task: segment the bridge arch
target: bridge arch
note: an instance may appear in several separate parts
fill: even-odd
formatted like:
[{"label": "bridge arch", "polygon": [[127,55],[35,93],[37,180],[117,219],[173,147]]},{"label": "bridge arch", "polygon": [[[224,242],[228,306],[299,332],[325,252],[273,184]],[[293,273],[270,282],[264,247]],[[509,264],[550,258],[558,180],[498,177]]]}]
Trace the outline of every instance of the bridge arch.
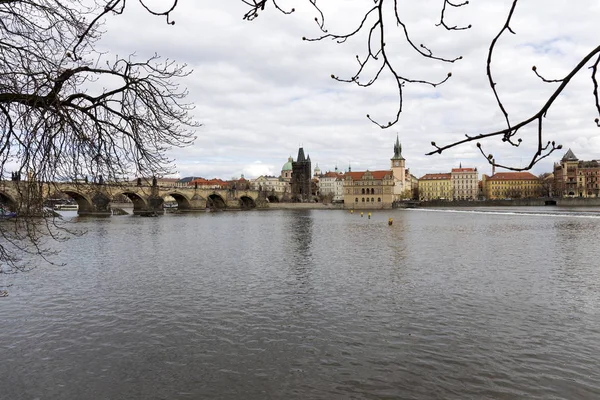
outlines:
[{"label": "bridge arch", "polygon": [[280,202],[279,198],[275,195],[269,195],[268,197],[267,195],[267,200],[271,203],[278,203]]},{"label": "bridge arch", "polygon": [[131,200],[133,204],[133,214],[138,214],[144,212],[148,207],[148,205],[145,199],[137,194],[137,193],[130,191],[126,191],[121,193],[119,193],[125,196]]},{"label": "bridge arch", "polygon": [[89,197],[81,193],[74,190],[68,189],[64,189],[60,191],[73,199],[77,203],[78,207],[78,214],[83,214],[87,212],[93,212],[94,210],[93,206],[92,201]]},{"label": "bridge arch", "polygon": [[250,209],[256,208],[256,202],[251,197],[243,195],[239,198],[239,202],[240,208],[245,210]]},{"label": "bridge arch", "polygon": [[226,207],[226,203],[222,196],[216,193],[213,193],[208,196],[206,204],[207,208],[216,209],[225,209]]},{"label": "bridge arch", "polygon": [[17,202],[13,197],[6,193],[0,192],[0,207],[2,206],[6,207],[9,211],[17,211],[19,207]]},{"label": "bridge arch", "polygon": [[177,204],[177,209],[180,210],[188,210],[192,208],[192,206],[189,198],[183,194],[176,192],[169,192],[165,194],[168,195],[172,197],[176,200]]}]

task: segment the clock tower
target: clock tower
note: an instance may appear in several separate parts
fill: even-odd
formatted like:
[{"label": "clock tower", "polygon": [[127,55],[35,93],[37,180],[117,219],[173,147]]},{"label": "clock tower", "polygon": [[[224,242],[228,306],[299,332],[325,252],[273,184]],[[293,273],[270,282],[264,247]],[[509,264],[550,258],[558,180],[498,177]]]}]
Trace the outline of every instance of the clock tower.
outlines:
[{"label": "clock tower", "polygon": [[405,160],[401,154],[402,148],[397,134],[397,139],[394,145],[394,155],[391,159],[391,169],[393,174],[394,182],[394,200],[398,200],[406,187],[405,180],[406,182],[406,171]]}]

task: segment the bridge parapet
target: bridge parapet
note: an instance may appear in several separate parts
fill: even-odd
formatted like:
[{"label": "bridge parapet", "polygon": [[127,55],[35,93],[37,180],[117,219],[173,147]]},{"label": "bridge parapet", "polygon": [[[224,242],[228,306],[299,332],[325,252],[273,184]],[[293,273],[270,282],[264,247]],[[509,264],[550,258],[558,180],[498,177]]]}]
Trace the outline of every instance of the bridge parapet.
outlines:
[{"label": "bridge parapet", "polygon": [[[135,185],[128,182],[124,183],[102,183],[56,182],[37,186],[43,188],[39,197],[43,200],[47,199],[52,192],[59,192],[67,194],[77,202],[79,215],[111,215],[110,202],[122,194],[130,199],[134,207],[134,214],[162,214],[165,197],[170,196],[177,201],[178,209],[182,211],[202,211],[207,208],[232,209],[240,209],[261,208],[269,206],[264,193],[252,190],[211,189],[191,187],[175,187],[140,185]],[[22,189],[33,183],[25,181],[18,182],[6,181],[0,181],[0,202],[12,204],[24,204],[33,202],[24,198],[24,193],[30,193]]]}]

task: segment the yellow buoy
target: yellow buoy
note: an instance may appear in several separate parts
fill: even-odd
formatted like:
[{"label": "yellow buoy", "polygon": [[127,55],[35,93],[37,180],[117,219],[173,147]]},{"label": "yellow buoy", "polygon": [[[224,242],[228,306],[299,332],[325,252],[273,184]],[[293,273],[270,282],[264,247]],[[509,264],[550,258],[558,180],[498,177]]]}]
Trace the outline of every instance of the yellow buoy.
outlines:
[{"label": "yellow buoy", "polygon": [[363,212],[360,212],[360,216],[363,217]]},{"label": "yellow buoy", "polygon": [[390,227],[393,223],[393,219],[391,218],[389,218],[388,223],[389,226],[390,224]]},{"label": "yellow buoy", "polygon": [[369,211],[368,213],[368,219],[372,218],[371,217],[371,213]]}]

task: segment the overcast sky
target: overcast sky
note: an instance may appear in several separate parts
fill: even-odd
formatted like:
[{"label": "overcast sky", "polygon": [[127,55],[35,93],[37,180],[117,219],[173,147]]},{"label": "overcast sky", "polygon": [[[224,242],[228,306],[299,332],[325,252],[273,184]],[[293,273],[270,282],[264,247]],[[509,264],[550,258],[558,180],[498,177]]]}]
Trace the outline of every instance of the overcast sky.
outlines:
[{"label": "overcast sky", "polygon": [[[505,128],[504,119],[487,84],[485,65],[489,43],[502,27],[512,0],[472,0],[468,6],[447,11],[447,22],[456,25],[472,25],[471,30],[448,32],[437,26],[442,0],[400,1],[401,15],[417,45],[423,43],[437,55],[450,58],[464,57],[452,65],[424,59],[408,47],[393,23],[388,21],[387,50],[400,74],[416,79],[441,80],[451,71],[453,77],[439,88],[408,83],[404,90],[404,110],[396,126],[383,130],[366,119],[366,113],[383,123],[394,119],[398,104],[397,91],[387,72],[370,89],[331,80],[331,74],[349,78],[357,69],[356,55],[365,56],[366,38],[363,34],[345,43],[301,41],[302,37],[320,36],[313,17],[318,16],[307,0],[279,0],[283,8],[295,7],[297,12],[284,16],[271,5],[253,22],[241,20],[248,7],[241,0],[201,1],[182,1],[172,15],[174,27],[142,11],[137,3],[128,3],[126,14],[109,18],[100,47],[120,56],[136,53],[140,58],[155,53],[188,64],[194,71],[183,83],[189,90],[189,101],[195,104],[194,117],[201,123],[194,146],[172,151],[180,176],[255,178],[262,174],[278,175],[288,156],[296,157],[300,145],[322,171],[352,167],[352,171],[388,169],[397,133],[400,139],[407,166],[417,178],[427,173],[447,172],[453,167],[477,167],[482,174],[492,171],[473,143],[433,156],[425,156],[434,140],[439,146],[463,137]],[[511,26],[516,34],[503,35],[498,44],[493,70],[499,93],[514,123],[537,112],[557,85],[542,83],[530,70],[534,64],[546,78],[562,78],[588,53],[599,44],[600,1],[594,0],[562,1],[530,0],[519,3]],[[581,159],[600,159],[600,129],[594,125],[595,112],[589,68],[584,70],[561,96],[547,116],[545,126],[546,138],[562,144],[564,148],[532,169],[535,174],[549,171],[569,147]],[[328,0],[322,2],[329,32],[344,33],[354,30],[373,0]],[[484,143],[485,152],[494,154],[497,161],[517,166],[528,164],[536,142],[533,130],[523,131],[523,145],[518,150],[494,138]]]}]

